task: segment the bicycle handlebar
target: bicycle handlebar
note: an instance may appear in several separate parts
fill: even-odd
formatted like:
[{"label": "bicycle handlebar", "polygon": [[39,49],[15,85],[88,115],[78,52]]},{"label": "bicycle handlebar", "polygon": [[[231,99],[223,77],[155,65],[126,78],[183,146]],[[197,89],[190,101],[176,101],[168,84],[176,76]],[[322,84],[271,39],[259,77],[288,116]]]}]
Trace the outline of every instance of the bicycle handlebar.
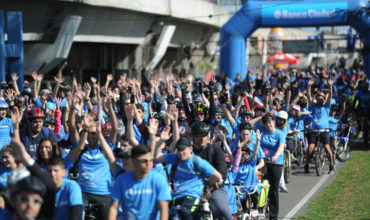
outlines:
[{"label": "bicycle handlebar", "polygon": [[[259,183],[255,185],[244,186],[246,185],[236,184],[225,184],[223,185],[234,186],[239,194],[246,194],[246,192],[249,196],[250,195],[256,192],[258,188],[258,186],[262,187],[263,188],[268,188],[271,186],[268,184],[263,183]],[[254,188],[250,193],[247,189],[245,192],[240,191],[243,189],[245,189],[249,187],[254,187]]]}]

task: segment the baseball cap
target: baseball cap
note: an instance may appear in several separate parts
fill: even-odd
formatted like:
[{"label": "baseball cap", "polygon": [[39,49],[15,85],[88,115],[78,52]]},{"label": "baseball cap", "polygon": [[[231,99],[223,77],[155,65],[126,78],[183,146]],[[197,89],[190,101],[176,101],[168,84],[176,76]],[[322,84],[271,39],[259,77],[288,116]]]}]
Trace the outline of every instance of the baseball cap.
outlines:
[{"label": "baseball cap", "polygon": [[187,149],[186,148],[191,146],[191,143],[189,138],[187,137],[181,137],[178,142],[177,141],[176,147],[183,150],[183,149]]},{"label": "baseball cap", "polygon": [[293,104],[292,109],[299,111],[301,110],[299,109],[301,109],[299,105],[294,105]]}]

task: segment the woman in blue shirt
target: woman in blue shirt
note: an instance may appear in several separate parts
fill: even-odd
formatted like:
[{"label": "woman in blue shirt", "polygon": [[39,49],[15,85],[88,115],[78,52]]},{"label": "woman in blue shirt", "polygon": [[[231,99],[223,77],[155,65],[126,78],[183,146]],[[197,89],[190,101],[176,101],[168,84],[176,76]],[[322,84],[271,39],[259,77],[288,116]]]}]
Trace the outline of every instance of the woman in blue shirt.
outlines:
[{"label": "woman in blue shirt", "polygon": [[266,163],[267,171],[267,178],[270,183],[270,192],[269,194],[270,202],[269,206],[270,210],[270,219],[277,219],[279,211],[279,191],[278,193],[279,186],[279,182],[282,174],[283,166],[283,153],[285,145],[285,137],[282,131],[278,130],[275,126],[275,122],[270,114],[266,114],[262,119],[263,128],[261,126],[261,131],[262,135],[261,140],[261,147],[267,157],[272,159]]}]

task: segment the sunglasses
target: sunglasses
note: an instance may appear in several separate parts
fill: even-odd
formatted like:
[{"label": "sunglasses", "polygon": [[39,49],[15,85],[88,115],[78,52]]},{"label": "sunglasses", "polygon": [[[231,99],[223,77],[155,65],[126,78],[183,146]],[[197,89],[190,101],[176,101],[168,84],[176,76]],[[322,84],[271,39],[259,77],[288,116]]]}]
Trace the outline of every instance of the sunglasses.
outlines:
[{"label": "sunglasses", "polygon": [[142,163],[149,163],[153,161],[155,159],[152,157],[150,158],[138,158],[136,159]]},{"label": "sunglasses", "polygon": [[215,113],[215,116],[222,116],[222,113]]},{"label": "sunglasses", "polygon": [[20,200],[22,203],[27,203],[32,202],[33,204],[37,204],[42,205],[43,201],[42,199],[37,199],[26,196],[22,196],[21,195]]},{"label": "sunglasses", "polygon": [[203,115],[205,115],[205,113],[197,113],[196,115],[198,116]]},{"label": "sunglasses", "polygon": [[248,118],[250,116],[248,115],[244,114],[246,115],[241,115],[241,118]]}]

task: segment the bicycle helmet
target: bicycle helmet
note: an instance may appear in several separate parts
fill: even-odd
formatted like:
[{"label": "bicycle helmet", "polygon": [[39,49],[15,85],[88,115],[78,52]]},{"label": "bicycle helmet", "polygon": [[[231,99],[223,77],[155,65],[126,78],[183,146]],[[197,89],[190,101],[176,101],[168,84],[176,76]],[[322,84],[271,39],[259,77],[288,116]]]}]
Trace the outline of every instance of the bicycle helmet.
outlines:
[{"label": "bicycle helmet", "polygon": [[207,135],[211,130],[210,126],[207,123],[200,121],[193,123],[191,127],[191,134],[194,135],[200,134],[203,135]]},{"label": "bicycle helmet", "polygon": [[282,119],[287,120],[288,118],[288,113],[284,111],[279,111],[277,117]]},{"label": "bicycle helmet", "polygon": [[255,111],[260,110],[264,112],[266,111],[266,110],[265,106],[261,105],[257,105],[256,107],[255,105]]},{"label": "bicycle helmet", "polygon": [[15,185],[11,186],[9,186],[10,190],[10,193],[12,197],[19,193],[19,192],[26,191],[30,191],[34,192],[38,194],[43,198],[45,198],[47,190],[47,189],[44,183],[38,178],[30,175],[30,176],[23,178],[16,182]]},{"label": "bicycle helmet", "polygon": [[194,111],[197,112],[204,112],[204,113],[208,111],[208,109],[207,105],[204,104],[200,102],[197,102],[194,107]]},{"label": "bicycle helmet", "polygon": [[183,102],[181,101],[179,101],[176,105],[176,106],[178,109],[183,108],[185,107]]},{"label": "bicycle helmet", "polygon": [[244,109],[244,111],[243,109],[240,113],[240,115],[246,115],[252,117],[253,117],[253,112],[249,110]]},{"label": "bicycle helmet", "polygon": [[223,111],[221,107],[220,106],[216,106],[215,108],[215,112],[213,113],[223,113]]},{"label": "bicycle helmet", "polygon": [[41,109],[36,107],[28,111],[28,114],[29,118],[33,119],[34,118],[45,118],[45,116]]},{"label": "bicycle helmet", "polygon": [[252,125],[248,122],[245,122],[241,123],[238,127],[238,131],[240,132],[244,130],[252,130]]},{"label": "bicycle helmet", "polygon": [[2,100],[0,100],[0,109],[8,109],[9,107],[8,103],[6,101]]}]

